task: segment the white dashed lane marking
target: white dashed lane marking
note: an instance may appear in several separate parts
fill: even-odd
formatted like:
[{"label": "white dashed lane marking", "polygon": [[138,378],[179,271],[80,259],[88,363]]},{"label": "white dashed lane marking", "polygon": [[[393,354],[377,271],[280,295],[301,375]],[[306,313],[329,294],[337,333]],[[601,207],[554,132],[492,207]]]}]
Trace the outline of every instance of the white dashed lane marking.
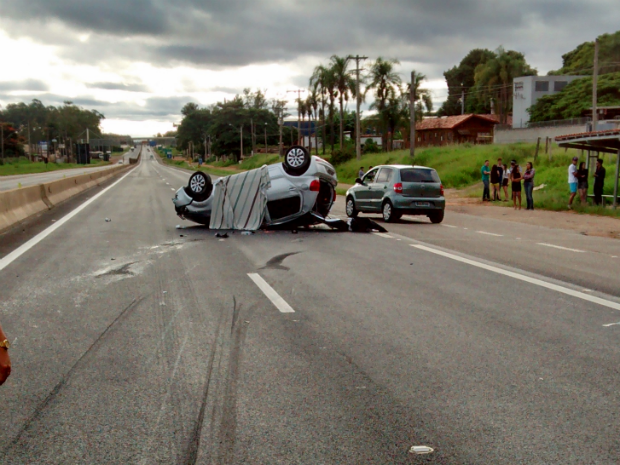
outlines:
[{"label": "white dashed lane marking", "polygon": [[477,233],[485,235],[493,236],[498,237],[503,237],[503,235],[499,234],[492,233],[483,231],[477,231]]},{"label": "white dashed lane marking", "polygon": [[585,251],[571,248],[568,248],[551,244],[545,243],[537,243],[537,245],[539,245],[554,248],[562,250],[580,253],[585,253]]},{"label": "white dashed lane marking", "polygon": [[293,308],[271,287],[259,274],[255,273],[248,273],[248,275],[252,280],[266,296],[278,309],[282,313],[294,313]]}]

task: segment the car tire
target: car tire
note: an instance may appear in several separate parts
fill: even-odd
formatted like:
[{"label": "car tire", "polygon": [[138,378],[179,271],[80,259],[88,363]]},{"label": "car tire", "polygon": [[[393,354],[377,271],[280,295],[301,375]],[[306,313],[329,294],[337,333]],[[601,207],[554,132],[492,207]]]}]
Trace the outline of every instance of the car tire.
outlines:
[{"label": "car tire", "polygon": [[284,158],[283,165],[285,172],[292,176],[301,176],[307,171],[311,163],[311,156],[307,149],[301,146],[292,146],[286,151]]},{"label": "car tire", "polygon": [[355,218],[357,217],[359,212],[355,206],[355,202],[352,196],[347,197],[346,206],[346,211],[347,217],[351,218]]},{"label": "car tire", "polygon": [[204,201],[210,196],[213,189],[213,185],[210,176],[206,173],[198,171],[191,175],[188,184],[185,188],[186,193],[195,201],[200,202]]},{"label": "car tire", "polygon": [[438,224],[442,222],[444,218],[444,210],[440,210],[440,211],[429,213],[428,216],[432,224]]},{"label": "car tire", "polygon": [[382,212],[383,220],[388,223],[395,221],[397,218],[397,214],[395,211],[393,206],[389,200],[388,200],[383,203],[382,208]]}]

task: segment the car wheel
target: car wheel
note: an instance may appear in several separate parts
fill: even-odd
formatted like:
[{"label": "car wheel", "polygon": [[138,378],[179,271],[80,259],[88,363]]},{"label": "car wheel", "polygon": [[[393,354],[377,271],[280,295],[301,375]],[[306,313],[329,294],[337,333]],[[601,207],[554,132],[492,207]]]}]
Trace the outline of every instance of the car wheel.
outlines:
[{"label": "car wheel", "polygon": [[308,169],[311,162],[311,155],[303,146],[291,146],[285,154],[283,165],[284,169],[289,175],[296,176],[302,176]]},{"label": "car wheel", "polygon": [[442,222],[444,218],[444,210],[440,210],[442,211],[433,212],[428,215],[428,216],[430,220],[433,224],[438,224]]},{"label": "car wheel", "polygon": [[210,176],[203,172],[199,171],[192,174],[189,180],[188,184],[185,188],[186,193],[195,201],[201,202],[207,199],[211,194],[213,187]]},{"label": "car wheel", "polygon": [[346,213],[349,218],[355,218],[357,217],[359,212],[358,211],[355,206],[355,203],[353,197],[349,196],[347,199],[346,204]]},{"label": "car wheel", "polygon": [[390,201],[389,200],[385,202],[384,203],[382,209],[382,213],[384,221],[387,222],[392,222],[396,220],[396,216],[397,216],[394,210],[394,208]]}]

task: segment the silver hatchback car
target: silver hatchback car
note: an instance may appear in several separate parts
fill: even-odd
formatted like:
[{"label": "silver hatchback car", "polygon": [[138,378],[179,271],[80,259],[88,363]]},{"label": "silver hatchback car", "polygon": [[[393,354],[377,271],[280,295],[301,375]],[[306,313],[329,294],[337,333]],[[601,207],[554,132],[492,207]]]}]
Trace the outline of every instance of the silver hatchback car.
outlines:
[{"label": "silver hatchback car", "polygon": [[346,192],[346,215],[354,219],[359,212],[368,213],[381,213],[386,222],[397,221],[403,214],[428,216],[432,223],[442,223],[444,216],[445,204],[444,189],[438,174],[434,169],[422,166],[402,165],[383,165],[374,168],[365,174],[362,179],[356,179],[356,184]]},{"label": "silver hatchback car", "polygon": [[[283,162],[267,166],[271,186],[267,191],[267,202],[263,227],[297,227],[325,223],[336,197],[337,176],[336,171],[331,164],[317,156],[311,156],[307,149],[299,146],[292,146],[286,153]],[[190,176],[187,186],[178,189],[173,200],[177,214],[182,218],[201,224],[209,225],[214,201],[214,190],[210,176],[199,170]]]}]

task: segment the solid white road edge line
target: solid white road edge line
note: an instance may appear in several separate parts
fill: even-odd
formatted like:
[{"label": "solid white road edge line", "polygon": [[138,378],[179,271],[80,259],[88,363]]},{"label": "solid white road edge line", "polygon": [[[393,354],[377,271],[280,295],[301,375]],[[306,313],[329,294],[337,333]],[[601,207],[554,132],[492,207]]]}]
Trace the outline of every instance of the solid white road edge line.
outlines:
[{"label": "solid white road edge line", "polygon": [[603,327],[609,327],[617,325],[620,325],[620,322],[618,322],[616,323],[604,324]]},{"label": "solid white road edge line", "polygon": [[293,313],[295,312],[292,308],[259,274],[255,273],[248,273],[248,275],[254,282],[263,292],[269,299],[278,309],[282,313]]},{"label": "solid white road edge line", "polygon": [[551,244],[545,243],[537,243],[537,245],[539,245],[554,248],[558,249],[563,250],[581,253],[585,253],[585,251],[576,249],[568,248]]},{"label": "solid white road edge line", "polygon": [[480,268],[542,287],[590,302],[616,310],[620,310],[620,303],[618,303],[570,289],[566,287],[554,284],[535,278],[486,264],[426,246],[415,244],[411,244],[412,247],[432,253]]},{"label": "solid white road edge line", "polygon": [[97,194],[69,213],[49,227],[10,253],[0,260],[0,272],[18,258],[66,223],[103,195],[125,179],[133,170],[132,170],[120,179]]},{"label": "solid white road edge line", "polygon": [[450,228],[457,228],[457,226],[450,225],[444,224],[442,224],[442,226]]},{"label": "solid white road edge line", "polygon": [[388,234],[384,233],[375,232],[371,233],[380,237],[388,238],[392,239],[393,237]]},{"label": "solid white road edge line", "polygon": [[483,231],[477,231],[477,233],[492,236],[499,237],[503,237],[503,235],[499,234],[492,233]]}]

